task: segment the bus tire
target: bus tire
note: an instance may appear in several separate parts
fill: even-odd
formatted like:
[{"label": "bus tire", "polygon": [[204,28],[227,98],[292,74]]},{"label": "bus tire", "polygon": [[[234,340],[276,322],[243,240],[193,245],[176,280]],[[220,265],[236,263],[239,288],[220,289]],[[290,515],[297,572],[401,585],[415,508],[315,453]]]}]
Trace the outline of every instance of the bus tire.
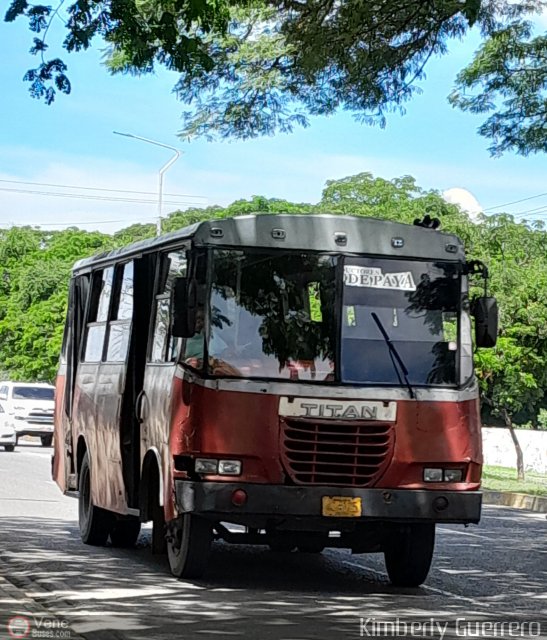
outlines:
[{"label": "bus tire", "polygon": [[116,520],[110,532],[110,538],[111,542],[114,547],[129,548],[134,547],[138,539],[141,527],[141,524],[139,520],[135,518],[126,518]]},{"label": "bus tire", "polygon": [[394,586],[409,587],[416,587],[422,584],[426,579],[432,562],[435,540],[435,525],[428,523],[412,524],[400,527],[389,536],[389,541],[384,550],[384,555],[387,572],[391,582]]},{"label": "bus tire", "polygon": [[15,445],[11,444],[7,445],[4,445],[4,448],[6,452],[13,452],[15,448]]},{"label": "bus tire", "polygon": [[79,474],[79,494],[78,505],[79,527],[82,541],[86,544],[97,546],[104,546],[107,540],[114,523],[114,518],[113,514],[106,510],[97,507],[92,503],[91,496],[91,490],[89,456],[86,451],[83,459]]},{"label": "bus tire", "polygon": [[175,577],[189,579],[201,577],[205,570],[209,556],[212,539],[212,524],[207,520],[193,514],[187,513],[169,522],[168,526],[167,547],[168,558],[171,571]]}]

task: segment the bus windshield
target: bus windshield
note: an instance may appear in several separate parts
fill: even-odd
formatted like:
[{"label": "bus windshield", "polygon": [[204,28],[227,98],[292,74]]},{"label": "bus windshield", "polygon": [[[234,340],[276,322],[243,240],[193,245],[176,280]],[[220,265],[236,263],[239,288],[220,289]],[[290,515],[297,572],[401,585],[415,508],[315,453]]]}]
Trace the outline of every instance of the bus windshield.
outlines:
[{"label": "bus windshield", "polygon": [[213,277],[209,313],[209,337],[208,348],[210,372],[217,375],[227,375],[325,381],[334,380],[335,336],[335,285],[336,257],[316,254],[271,253],[225,250],[214,251]]},{"label": "bus windshield", "polygon": [[[333,255],[232,250],[214,250],[211,291],[208,313],[208,367],[211,375],[359,384],[404,385],[405,377],[401,371],[401,362],[407,368],[409,385],[456,385],[460,301],[461,297],[460,269],[458,264],[386,259],[342,257]],[[394,351],[401,357],[394,359]]]}]

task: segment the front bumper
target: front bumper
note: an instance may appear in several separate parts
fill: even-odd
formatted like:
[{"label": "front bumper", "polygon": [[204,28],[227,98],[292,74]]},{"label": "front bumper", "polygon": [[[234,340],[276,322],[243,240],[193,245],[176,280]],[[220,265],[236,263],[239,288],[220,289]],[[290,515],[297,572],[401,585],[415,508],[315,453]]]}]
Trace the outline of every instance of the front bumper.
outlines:
[{"label": "front bumper", "polygon": [[12,432],[8,433],[0,433],[0,446],[3,445],[11,445],[11,444],[15,445],[16,443],[16,437],[15,432]]},{"label": "front bumper", "polygon": [[[238,483],[197,482],[176,479],[175,484],[177,507],[180,512],[191,512],[208,517],[237,522],[260,522],[311,519],[326,522],[359,522],[368,521],[458,523],[479,523],[482,497],[481,492],[384,489],[369,489],[291,486]],[[322,516],[322,500],[323,496],[343,496],[361,498],[362,506],[362,516],[355,518],[332,518]],[[235,506],[232,502],[232,493],[238,489],[244,490],[248,498],[243,506]]]},{"label": "front bumper", "polygon": [[43,436],[52,435],[54,432],[54,425],[51,423],[37,423],[20,420],[14,420],[14,427],[18,437],[26,435],[35,436]]}]

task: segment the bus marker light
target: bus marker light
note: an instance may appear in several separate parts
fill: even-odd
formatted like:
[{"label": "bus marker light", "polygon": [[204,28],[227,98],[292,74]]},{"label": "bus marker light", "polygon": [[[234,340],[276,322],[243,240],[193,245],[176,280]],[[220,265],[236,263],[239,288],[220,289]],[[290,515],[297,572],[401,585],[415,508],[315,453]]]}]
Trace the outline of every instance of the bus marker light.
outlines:
[{"label": "bus marker light", "polygon": [[245,491],[241,489],[237,489],[232,493],[232,497],[231,499],[232,503],[236,506],[243,506],[247,501],[248,496],[247,495]]}]

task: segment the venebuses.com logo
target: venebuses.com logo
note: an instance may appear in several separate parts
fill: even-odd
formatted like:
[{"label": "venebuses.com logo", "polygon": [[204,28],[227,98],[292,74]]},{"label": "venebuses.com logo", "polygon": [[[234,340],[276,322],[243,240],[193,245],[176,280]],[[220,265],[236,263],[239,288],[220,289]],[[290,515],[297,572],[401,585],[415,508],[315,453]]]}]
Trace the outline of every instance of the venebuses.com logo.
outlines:
[{"label": "venebuses.com logo", "polygon": [[14,639],[39,638],[44,638],[65,640],[71,638],[71,632],[69,622],[63,619],[59,619],[53,616],[31,614],[27,616],[18,614],[11,617],[8,621],[6,626],[9,637]]},{"label": "venebuses.com logo", "polygon": [[29,619],[25,616],[17,615],[9,619],[7,625],[7,630],[10,637],[18,639],[27,638],[30,632],[31,626]]}]

